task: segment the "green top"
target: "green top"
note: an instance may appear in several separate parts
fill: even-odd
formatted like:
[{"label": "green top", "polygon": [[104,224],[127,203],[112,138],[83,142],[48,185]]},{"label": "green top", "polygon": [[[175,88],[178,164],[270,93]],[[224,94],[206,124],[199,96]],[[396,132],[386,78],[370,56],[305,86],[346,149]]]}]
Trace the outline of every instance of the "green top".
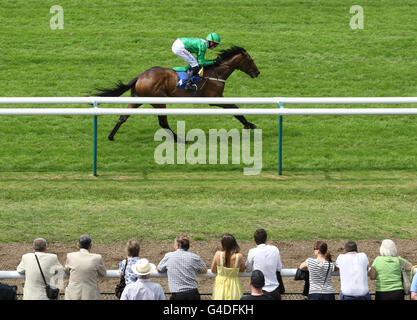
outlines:
[{"label": "green top", "polygon": [[[400,265],[397,257],[387,256],[379,256],[375,258],[372,266],[376,271],[376,291],[381,292],[399,290],[403,290],[402,279],[402,275]],[[401,266],[405,266],[406,260],[398,256],[401,262]]]},{"label": "green top", "polygon": [[198,38],[180,38],[180,39],[184,44],[185,49],[192,53],[196,54],[196,57],[198,62],[200,66],[205,66],[212,65],[214,62],[211,60],[205,60],[205,55],[207,48],[206,41],[202,39]]}]

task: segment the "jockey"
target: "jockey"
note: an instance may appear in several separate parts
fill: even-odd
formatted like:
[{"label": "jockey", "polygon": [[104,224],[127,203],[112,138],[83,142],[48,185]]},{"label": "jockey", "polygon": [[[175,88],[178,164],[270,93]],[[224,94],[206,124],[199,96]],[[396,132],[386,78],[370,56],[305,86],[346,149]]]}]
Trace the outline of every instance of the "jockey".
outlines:
[{"label": "jockey", "polygon": [[[177,55],[191,66],[191,70],[188,75],[188,79],[184,89],[193,89],[193,85],[191,81],[191,77],[197,74],[200,66],[206,66],[211,65],[215,62],[212,60],[205,60],[205,54],[207,49],[214,49],[220,43],[220,36],[216,33],[210,33],[205,39],[184,37],[183,38],[179,38],[173,43],[172,48],[173,53]],[[192,53],[196,54],[196,59],[192,54]]]}]

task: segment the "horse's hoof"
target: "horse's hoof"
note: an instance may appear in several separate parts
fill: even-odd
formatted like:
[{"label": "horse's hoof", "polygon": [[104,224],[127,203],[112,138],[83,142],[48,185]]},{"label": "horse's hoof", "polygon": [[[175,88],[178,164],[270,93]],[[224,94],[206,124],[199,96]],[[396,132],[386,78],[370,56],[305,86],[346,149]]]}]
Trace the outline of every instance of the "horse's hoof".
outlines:
[{"label": "horse's hoof", "polygon": [[256,125],[252,123],[248,123],[248,124],[244,126],[244,129],[255,129],[258,127]]},{"label": "horse's hoof", "polygon": [[114,137],[113,136],[109,136],[108,138],[110,141],[114,141]]},{"label": "horse's hoof", "polygon": [[185,144],[183,145],[187,144],[187,142],[178,137],[177,136],[174,140],[174,142],[180,144]]}]

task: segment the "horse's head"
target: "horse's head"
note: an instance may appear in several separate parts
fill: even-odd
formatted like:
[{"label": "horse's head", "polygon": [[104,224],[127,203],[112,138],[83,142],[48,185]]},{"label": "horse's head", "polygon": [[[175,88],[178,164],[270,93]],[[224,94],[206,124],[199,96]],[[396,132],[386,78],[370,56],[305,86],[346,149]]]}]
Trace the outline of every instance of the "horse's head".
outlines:
[{"label": "horse's head", "polygon": [[247,53],[245,49],[240,47],[234,46],[227,50],[223,50],[217,59],[215,63],[221,65],[227,66],[231,68],[240,70],[244,72],[253,78],[255,78],[261,73],[258,69],[251,56]]},{"label": "horse's head", "polygon": [[240,56],[237,57],[238,61],[237,62],[237,69],[238,69],[244,72],[253,78],[256,78],[260,73],[260,72],[257,67],[252,58],[246,51],[243,51]]}]

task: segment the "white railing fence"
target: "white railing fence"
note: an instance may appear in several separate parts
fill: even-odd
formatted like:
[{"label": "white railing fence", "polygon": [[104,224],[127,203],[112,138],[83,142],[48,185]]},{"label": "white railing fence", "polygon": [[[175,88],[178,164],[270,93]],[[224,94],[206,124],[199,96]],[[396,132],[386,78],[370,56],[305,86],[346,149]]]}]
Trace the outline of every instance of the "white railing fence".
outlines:
[{"label": "white railing fence", "polygon": [[[350,105],[357,104],[417,104],[417,97],[313,97],[295,98],[282,97],[260,98],[253,97],[237,98],[208,98],[196,97],[192,98],[164,97],[0,97],[0,104],[71,104],[92,105],[94,108],[0,108],[0,116],[35,115],[85,115],[94,116],[93,127],[93,175],[97,176],[97,116],[102,115],[220,115],[261,115],[278,116],[278,174],[282,175],[282,116],[293,115],[417,115],[417,108],[316,108],[288,109],[284,108],[285,104],[297,105],[312,104],[322,104],[333,105],[346,104]],[[199,108],[192,109],[188,108],[152,109],[116,108],[98,108],[98,104],[224,104],[270,104],[278,106],[278,108],[229,109]]]},{"label": "white railing fence", "polygon": [[[0,280],[7,279],[25,279],[25,275],[20,274],[16,271],[0,271]],[[296,273],[297,269],[281,269],[281,277],[294,277]],[[103,278],[119,278],[119,270],[107,270],[106,276]],[[215,277],[218,273],[214,273],[209,269],[206,273],[202,274],[198,274],[198,278],[210,278]],[[150,278],[167,278],[167,273],[161,273],[155,272],[150,274]],[[240,272],[238,277],[250,277],[251,272]],[[339,276],[339,271],[332,272],[332,276]],[[417,274],[417,267],[413,269],[413,275]],[[64,278],[68,278],[68,276],[64,273],[62,273]],[[408,275],[410,276],[412,272],[407,271]]]},{"label": "white railing fence", "polygon": [[[286,98],[282,97],[268,98],[255,98],[251,97],[241,98],[198,98],[134,97],[19,97],[0,97],[0,104],[87,104],[95,106],[94,108],[0,108],[0,115],[276,115],[348,115],[407,114],[417,114],[417,108],[324,108],[284,109],[283,104],[417,104],[417,97],[403,97],[363,98]],[[98,108],[98,104],[264,104],[281,105],[281,108],[229,109],[202,108],[194,109],[183,108],[155,109],[111,108]]]},{"label": "white railing fence", "polygon": [[[0,271],[0,279],[25,279],[24,275],[20,274],[16,271]],[[283,269],[281,273],[282,277],[288,277],[295,276],[296,269]],[[119,270],[107,270],[107,275],[103,278],[119,278]],[[204,274],[198,274],[198,277],[205,278],[209,278],[214,277],[218,274],[212,273],[210,269]],[[167,278],[167,273],[160,273],[156,272],[149,275],[153,278]],[[250,277],[251,273],[249,272],[241,272],[238,277]],[[67,274],[63,274],[64,278],[68,278]],[[339,275],[336,272],[335,275]]]}]

